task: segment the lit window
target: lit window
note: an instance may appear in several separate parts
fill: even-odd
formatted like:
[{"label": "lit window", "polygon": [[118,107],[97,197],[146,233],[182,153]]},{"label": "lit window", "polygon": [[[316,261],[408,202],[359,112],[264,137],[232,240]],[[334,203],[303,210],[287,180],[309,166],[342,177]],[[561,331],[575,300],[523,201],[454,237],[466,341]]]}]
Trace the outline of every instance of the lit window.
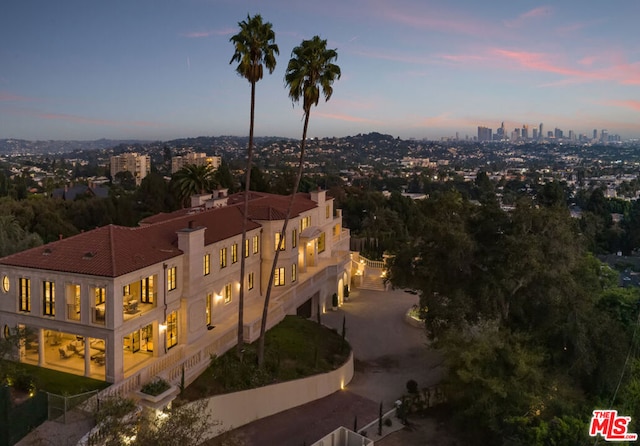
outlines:
[{"label": "lit window", "polygon": [[213,297],[213,293],[208,293],[206,297],[206,325],[211,325],[212,323],[212,309]]},{"label": "lit window", "polygon": [[204,275],[209,275],[211,270],[210,267],[211,267],[210,262],[210,254],[206,254],[204,255],[203,264],[203,271]]},{"label": "lit window", "polygon": [[43,314],[50,316],[55,316],[55,283],[48,281],[43,281]]},{"label": "lit window", "polygon": [[247,279],[248,284],[247,288],[250,290],[254,288],[254,273],[252,272],[248,274]]},{"label": "lit window", "polygon": [[326,218],[329,219],[330,217],[330,205],[327,204],[326,207]]},{"label": "lit window", "polygon": [[[95,287],[94,290],[95,304],[97,305],[105,303],[106,299],[106,288],[102,287]],[[78,284],[77,287],[77,294],[79,298],[80,289],[80,287]]]},{"label": "lit window", "polygon": [[297,265],[298,264],[294,263],[292,265],[292,275],[291,279],[292,283],[295,282],[296,282],[297,278]]},{"label": "lit window", "polygon": [[173,311],[167,315],[166,326],[167,326],[166,331],[166,338],[167,350],[177,345],[177,312]]},{"label": "lit window", "polygon": [[232,287],[230,283],[228,284],[226,284],[223,291],[224,302],[226,303],[230,303],[232,299]]},{"label": "lit window", "polygon": [[167,288],[169,291],[174,290],[177,288],[177,267],[172,267],[167,270]]},{"label": "lit window", "polygon": [[340,224],[336,224],[333,228],[333,233],[334,237],[339,235],[341,230],[340,228]]},{"label": "lit window", "polygon": [[310,216],[306,216],[300,220],[300,232],[304,231],[304,229],[308,228],[310,225]]},{"label": "lit window", "polygon": [[274,286],[281,286],[285,285],[285,269],[284,267],[280,267],[275,270],[274,279]]},{"label": "lit window", "polygon": [[10,281],[9,277],[5,275],[2,279],[2,288],[3,292],[8,293],[10,289]]},{"label": "lit window", "polygon": [[238,259],[238,244],[236,243],[234,243],[231,248],[231,257],[232,263],[236,263]]},{"label": "lit window", "polygon": [[[141,302],[146,303],[153,303],[154,301],[155,291],[154,287],[155,279],[155,274],[142,279],[140,283]],[[133,297],[130,292],[123,295],[126,300],[130,300],[134,298]],[[175,267],[171,269],[173,269],[174,283],[175,286]],[[129,288],[130,291],[130,285]]]},{"label": "lit window", "polygon": [[256,235],[252,237],[253,244],[253,253],[255,254],[259,252],[259,237],[260,236]]},{"label": "lit window", "polygon": [[81,302],[81,288],[79,284],[68,284],[66,288],[67,318],[70,320],[80,320]]},{"label": "lit window", "polygon": [[31,312],[31,288],[30,279],[26,278],[19,278],[19,310],[25,312]]},{"label": "lit window", "polygon": [[227,265],[227,249],[226,247],[220,249],[220,268],[225,268]]},{"label": "lit window", "polygon": [[244,253],[244,257],[247,258],[249,255],[249,239],[245,239]]},{"label": "lit window", "polygon": [[275,241],[274,250],[276,250],[277,252],[279,245],[281,251],[284,251],[286,247],[286,242],[284,238],[283,237],[282,242],[280,246],[281,234],[282,233],[278,232],[276,233],[275,234]]},{"label": "lit window", "polygon": [[297,229],[293,229],[292,232],[292,246],[293,248],[297,247],[297,233],[298,233]]},{"label": "lit window", "polygon": [[319,237],[318,242],[318,252],[320,253],[325,251],[325,232],[322,232]]}]

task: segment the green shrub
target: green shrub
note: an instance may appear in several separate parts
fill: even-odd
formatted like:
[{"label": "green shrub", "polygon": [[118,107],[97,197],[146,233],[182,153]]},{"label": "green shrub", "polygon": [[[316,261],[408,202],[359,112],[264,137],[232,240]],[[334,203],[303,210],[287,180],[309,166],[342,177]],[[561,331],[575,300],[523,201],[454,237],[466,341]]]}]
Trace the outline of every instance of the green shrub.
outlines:
[{"label": "green shrub", "polygon": [[158,378],[142,386],[141,392],[152,396],[156,396],[161,394],[166,391],[171,387],[169,383],[165,380],[161,378]]}]

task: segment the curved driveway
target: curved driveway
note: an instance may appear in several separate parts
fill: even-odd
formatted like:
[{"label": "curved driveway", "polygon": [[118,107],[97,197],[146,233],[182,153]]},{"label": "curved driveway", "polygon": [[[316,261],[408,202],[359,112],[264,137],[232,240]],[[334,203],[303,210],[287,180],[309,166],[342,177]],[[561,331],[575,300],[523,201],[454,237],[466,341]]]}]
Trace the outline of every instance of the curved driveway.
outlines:
[{"label": "curved driveway", "polygon": [[[427,348],[424,330],[410,325],[405,320],[406,311],[418,301],[418,296],[406,293],[401,290],[385,291],[354,290],[345,304],[336,311],[330,311],[322,316],[322,323],[341,332],[343,317],[346,318],[346,335],[353,349],[356,362],[356,371],[353,379],[346,389],[326,397],[246,425],[229,433],[247,446],[261,445],[295,446],[313,443],[341,425],[352,429],[356,416],[358,427],[362,427],[377,418],[381,401],[385,412],[391,409],[394,403],[406,390],[406,382],[410,379],[416,380],[421,388],[437,384],[442,374],[440,356]],[[222,438],[206,443],[212,445],[221,444]]]}]

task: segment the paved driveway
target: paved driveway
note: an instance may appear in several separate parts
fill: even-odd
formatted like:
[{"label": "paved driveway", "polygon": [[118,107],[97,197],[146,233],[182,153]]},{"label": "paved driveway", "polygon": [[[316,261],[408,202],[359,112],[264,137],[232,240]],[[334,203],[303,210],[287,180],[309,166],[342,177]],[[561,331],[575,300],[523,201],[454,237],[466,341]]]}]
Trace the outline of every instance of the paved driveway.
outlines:
[{"label": "paved driveway", "polygon": [[[378,291],[357,290],[350,293],[350,298],[337,312],[330,311],[322,316],[322,323],[335,329],[341,334],[343,317],[346,317],[346,332],[356,359],[356,373],[346,389],[316,401],[249,424],[230,433],[245,446],[263,445],[296,446],[313,443],[341,425],[352,429],[355,416],[360,428],[377,418],[381,401],[385,412],[391,409],[394,403],[406,390],[406,382],[410,379],[416,380],[421,388],[438,383],[442,374],[440,355],[428,349],[424,331],[405,322],[405,314],[412,305],[418,302],[418,297],[400,290],[384,292]],[[207,444],[212,445],[223,444],[221,437]]]}]

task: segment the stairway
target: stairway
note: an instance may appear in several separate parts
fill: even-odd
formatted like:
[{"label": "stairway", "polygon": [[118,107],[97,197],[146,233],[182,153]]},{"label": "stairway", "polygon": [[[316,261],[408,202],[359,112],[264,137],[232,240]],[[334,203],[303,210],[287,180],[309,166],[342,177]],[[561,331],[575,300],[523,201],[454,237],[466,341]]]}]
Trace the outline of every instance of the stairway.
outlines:
[{"label": "stairway", "polygon": [[363,278],[361,285],[357,288],[365,290],[385,291],[385,286],[383,280],[381,276],[382,272],[382,269],[372,268],[368,267],[366,274]]}]

